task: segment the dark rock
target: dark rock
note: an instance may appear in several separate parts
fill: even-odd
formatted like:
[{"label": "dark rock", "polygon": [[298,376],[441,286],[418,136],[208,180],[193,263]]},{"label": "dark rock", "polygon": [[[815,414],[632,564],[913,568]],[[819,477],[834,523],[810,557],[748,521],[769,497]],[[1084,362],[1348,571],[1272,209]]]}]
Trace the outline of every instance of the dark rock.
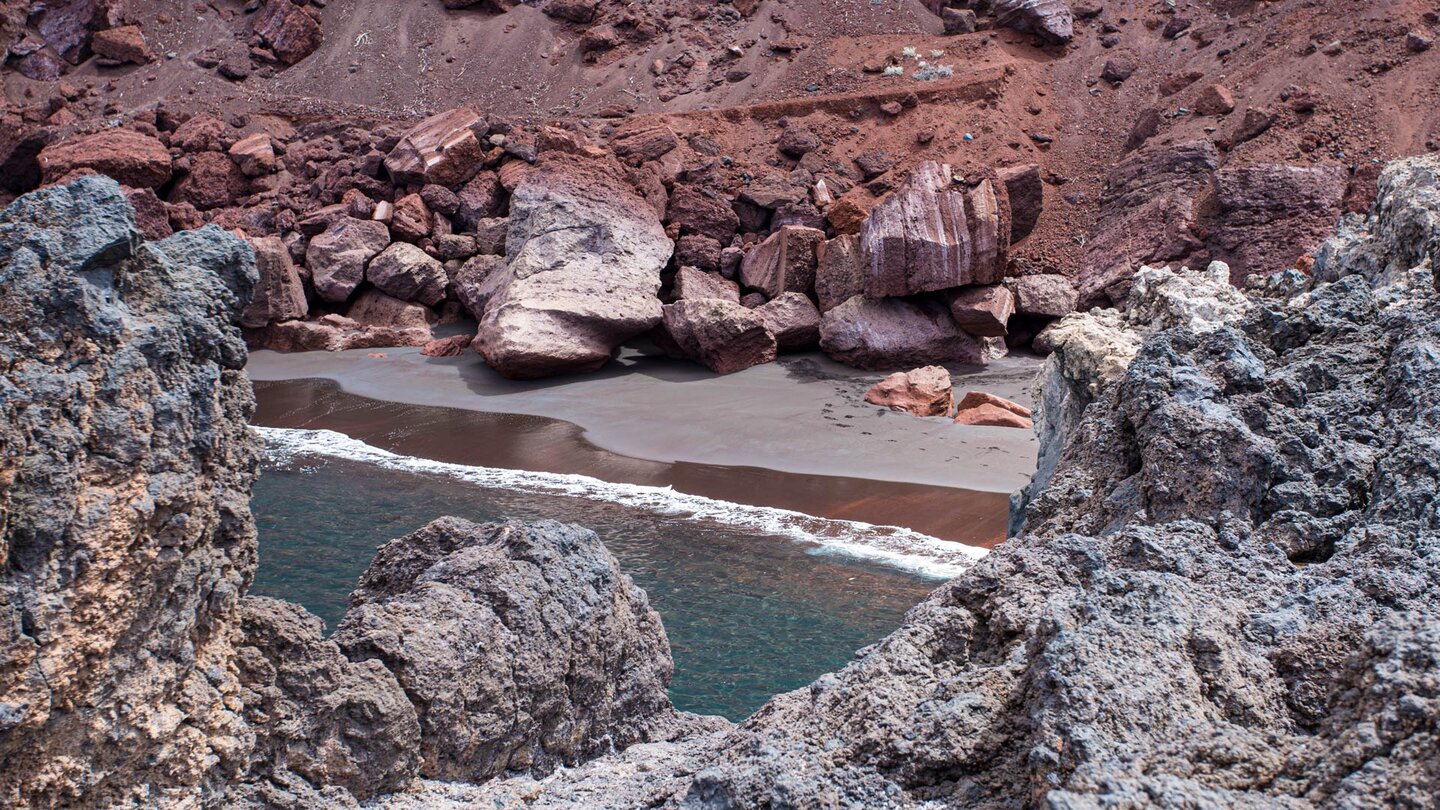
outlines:
[{"label": "dark rock", "polygon": [[998,169],[996,174],[1005,187],[1010,211],[1010,243],[1014,244],[1026,238],[1034,229],[1044,209],[1044,192],[1045,184],[1038,165],[1031,164]]},{"label": "dark rock", "polygon": [[312,53],[320,46],[322,39],[321,27],[317,17],[312,15],[306,6],[298,5],[290,0],[267,0],[253,20],[252,25],[254,32],[278,59],[286,65],[293,65]]},{"label": "dark rock", "polygon": [[720,267],[722,246],[719,242],[710,237],[699,234],[688,234],[676,240],[675,261],[680,266],[691,266],[707,271],[717,271]]},{"label": "dark rock", "polygon": [[822,144],[820,138],[807,126],[796,124],[790,124],[782,132],[777,143],[778,150],[788,156],[798,159],[806,154],[819,148]]},{"label": "dark rock", "polygon": [[1348,179],[1343,168],[1338,166],[1301,167],[1297,166],[1257,165],[1219,170],[1215,176],[1220,210],[1218,225],[1213,229],[1209,243],[1213,256],[1230,264],[1233,280],[1238,282],[1251,273],[1266,275],[1295,266],[1297,261],[1320,244],[1333,231],[1340,215]]}]

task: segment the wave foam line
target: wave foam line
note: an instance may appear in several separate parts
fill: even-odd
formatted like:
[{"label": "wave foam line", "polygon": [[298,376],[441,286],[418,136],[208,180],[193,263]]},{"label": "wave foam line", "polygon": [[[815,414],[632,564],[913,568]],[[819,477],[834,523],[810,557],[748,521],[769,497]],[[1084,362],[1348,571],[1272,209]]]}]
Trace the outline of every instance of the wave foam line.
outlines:
[{"label": "wave foam line", "polygon": [[672,517],[724,524],[817,545],[817,552],[835,553],[873,561],[928,577],[946,579],[959,575],[988,552],[983,549],[940,539],[905,528],[818,517],[784,509],[747,505],[677,492],[671,488],[608,482],[588,476],[527,471],[456,464],[396,454],[332,430],[256,427],[266,444],[267,461],[287,465],[297,456],[333,457],[372,464],[388,469],[411,473],[439,475],[485,487],[543,495],[556,495],[607,502]]}]

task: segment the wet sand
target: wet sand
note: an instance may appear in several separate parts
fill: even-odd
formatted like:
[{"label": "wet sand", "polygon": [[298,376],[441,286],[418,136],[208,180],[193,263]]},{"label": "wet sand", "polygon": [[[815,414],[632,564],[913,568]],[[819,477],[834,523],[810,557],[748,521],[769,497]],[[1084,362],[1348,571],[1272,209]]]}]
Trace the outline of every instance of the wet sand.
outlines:
[{"label": "wet sand", "polygon": [[[494,373],[473,352],[456,358],[426,358],[413,348],[289,354],[253,352],[247,369],[256,381],[322,379],[336,382],[341,390],[374,400],[466,410],[479,413],[539,416],[570,423],[527,437],[539,446],[517,449],[516,467],[541,470],[544,462],[559,463],[575,452],[573,428],[593,447],[630,461],[753,468],[815,476],[883,481],[1008,494],[1026,483],[1035,465],[1036,444],[1029,430],[958,426],[943,418],[920,418],[888,411],[863,402],[865,390],[884,375],[851,370],[817,354],[796,354],[731,375],[717,376],[696,365],[628,347],[600,373],[542,381],[512,382]],[[985,369],[953,370],[958,393],[972,387],[1029,404],[1028,388],[1040,364],[1034,357],[1009,357]],[[550,430],[566,436],[546,444]],[[432,439],[437,446],[448,443],[443,434]]]},{"label": "wet sand", "polygon": [[460,464],[586,475],[612,482],[674,487],[678,491],[732,502],[787,509],[817,516],[907,527],[939,538],[987,547],[1004,538],[1008,494],[918,483],[879,481],[860,477],[789,472],[756,466],[649,460],[620,454],[594,444],[579,425],[549,417],[390,402],[347,393],[334,381],[309,379],[255,383],[259,406],[254,422],[262,426],[332,429],[395,453]]}]

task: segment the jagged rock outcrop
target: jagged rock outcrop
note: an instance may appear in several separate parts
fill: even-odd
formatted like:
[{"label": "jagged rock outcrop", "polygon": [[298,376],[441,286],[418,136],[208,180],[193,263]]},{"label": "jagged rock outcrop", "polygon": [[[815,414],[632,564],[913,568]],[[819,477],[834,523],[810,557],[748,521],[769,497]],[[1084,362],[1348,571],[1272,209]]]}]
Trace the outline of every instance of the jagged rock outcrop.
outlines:
[{"label": "jagged rock outcrop", "polygon": [[1386,285],[1405,279],[1413,268],[1428,264],[1432,271],[1440,264],[1440,168],[1434,160],[1412,159],[1391,163],[1378,179],[1376,203],[1367,217],[1347,216],[1341,223],[1338,233],[1325,241],[1317,251],[1312,274],[1319,281],[1333,281],[1350,274],[1363,274],[1374,286]]},{"label": "jagged rock outcrop", "polygon": [[666,693],[672,670],[669,645],[657,614],[592,531],[553,522],[478,525],[455,518],[444,518],[382,547],[361,579],[334,639],[353,660],[377,660],[393,672],[419,714],[422,774],[443,779],[479,781],[507,771],[548,772],[636,742],[664,739],[707,721],[675,712]]},{"label": "jagged rock outcrop", "polygon": [[996,0],[994,10],[997,25],[1035,34],[1051,44],[1061,44],[1069,42],[1073,37],[1073,13],[1067,0]]},{"label": "jagged rock outcrop", "polygon": [[254,401],[243,371],[246,351],[235,322],[257,279],[253,255],[245,242],[213,226],[144,243],[120,187],[111,179],[91,177],[24,195],[0,214],[0,444],[0,763],[0,806],[34,808],[192,805],[217,790],[243,762],[248,731],[230,704],[239,686],[229,665],[234,612],[255,564],[255,536],[247,499],[258,468],[257,441],[246,425]]},{"label": "jagged rock outcrop", "polygon": [[506,266],[494,285],[474,346],[494,369],[513,379],[598,370],[620,343],[653,328],[661,319],[661,272],[674,248],[654,210],[630,188],[616,166],[562,155],[548,158],[524,177],[511,196]]}]

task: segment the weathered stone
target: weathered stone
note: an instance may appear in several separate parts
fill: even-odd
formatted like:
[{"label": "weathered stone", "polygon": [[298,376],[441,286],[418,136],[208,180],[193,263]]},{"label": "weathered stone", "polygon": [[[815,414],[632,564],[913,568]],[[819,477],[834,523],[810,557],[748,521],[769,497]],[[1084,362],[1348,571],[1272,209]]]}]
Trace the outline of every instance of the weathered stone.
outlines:
[{"label": "weathered stone", "polygon": [[[1016,296],[1008,287],[1003,285],[969,287],[947,292],[945,298],[956,324],[969,334],[982,337],[997,337],[1006,335],[1009,318],[1016,310]],[[1072,287],[1070,296],[1073,302],[1074,295]]]},{"label": "weathered stone", "polygon": [[528,378],[597,370],[620,343],[653,328],[661,318],[660,276],[674,249],[655,212],[623,181],[623,173],[613,164],[560,154],[537,165],[515,190],[510,203],[510,227],[503,283],[486,307],[475,345],[491,366],[510,378]]},{"label": "weathered stone", "polygon": [[1250,273],[1265,275],[1296,266],[1297,260],[1318,246],[1333,232],[1340,216],[1346,189],[1347,173],[1339,166],[1306,167],[1275,165],[1256,165],[1217,171],[1215,179],[1220,210],[1219,221],[1209,241],[1212,254],[1230,265],[1233,273],[1232,282],[1240,282]]},{"label": "weathered stone", "polygon": [[1044,205],[1044,182],[1038,165],[1032,164],[999,169],[996,174],[1005,187],[1010,211],[1010,240],[1012,244],[1025,239],[1034,229],[1043,211]]},{"label": "weathered stone", "polygon": [[739,219],[733,209],[724,201],[695,186],[677,184],[671,196],[667,211],[670,223],[679,226],[682,234],[696,234],[710,237],[723,245],[729,244],[739,227]]},{"label": "weathered stone", "polygon": [[317,321],[304,321],[296,320],[273,323],[259,329],[246,331],[246,340],[253,348],[287,352],[318,351],[341,351],[353,349],[423,346],[431,340],[430,329],[400,329],[376,326],[363,326],[344,316],[328,315]]},{"label": "weathered stone", "polygon": [[720,267],[720,256],[722,249],[721,244],[712,238],[698,234],[687,234],[676,240],[675,261],[680,266],[691,266],[706,271],[717,271]]},{"label": "weathered stone", "polygon": [[971,284],[990,284],[1002,280],[1007,260],[1010,230],[1004,187],[991,177],[980,180],[973,188],[963,191],[953,187],[950,168],[929,160],[918,165],[902,187],[872,210],[860,234],[867,295],[874,297],[904,296]]},{"label": "weathered stone", "polygon": [[293,65],[312,53],[320,46],[323,37],[319,21],[306,6],[298,5],[290,0],[267,0],[253,20],[252,27],[255,33],[274,54],[286,65]]},{"label": "weathered stone", "polygon": [[1378,178],[1376,202],[1366,218],[1346,217],[1342,219],[1338,234],[1327,240],[1317,251],[1312,275],[1319,281],[1335,281],[1349,274],[1361,274],[1375,286],[1388,285],[1407,278],[1415,268],[1428,264],[1439,284],[1440,277],[1433,269],[1440,266],[1440,198],[1440,162],[1433,157],[1420,157],[1391,162]]},{"label": "weathered stone", "polygon": [[788,291],[808,294],[815,286],[817,261],[816,254],[818,245],[824,241],[824,231],[797,226],[783,226],[745,254],[740,270],[740,281],[747,288],[763,292],[769,299]]},{"label": "weathered stone", "polygon": [[205,210],[233,205],[238,198],[245,196],[248,186],[247,179],[237,166],[224,153],[207,151],[191,156],[189,172],[176,182],[169,196],[170,202],[187,203],[200,210]]},{"label": "weathered stone", "polygon": [[1033,427],[1032,419],[1019,415],[1008,409],[988,403],[975,403],[967,406],[963,405],[958,407],[953,423],[962,425],[1016,428],[1029,430]]},{"label": "weathered stone", "polygon": [[791,123],[783,130],[777,142],[777,147],[780,152],[790,157],[798,159],[822,146],[820,138],[808,127],[802,124],[795,124]]},{"label": "weathered stone", "polygon": [[260,327],[269,322],[304,318],[309,310],[299,273],[292,261],[288,249],[279,237],[266,237],[249,239],[255,254],[258,277],[252,298],[241,313],[240,324],[246,327]]},{"label": "weathered stone", "polygon": [[428,777],[477,782],[511,769],[542,774],[630,744],[665,737],[683,721],[666,694],[672,671],[669,645],[657,614],[592,531],[553,522],[478,525],[456,518],[440,518],[416,532],[382,546],[351,596],[350,606],[333,638],[353,661],[377,660],[391,670],[417,710],[421,732],[421,772]]},{"label": "weathered stone", "polygon": [[470,315],[478,321],[482,318],[489,300],[506,281],[504,257],[481,254],[467,260],[455,275],[453,282],[454,292]]},{"label": "weathered stone", "polygon": [[718,374],[729,374],[752,366],[774,361],[777,351],[776,339],[756,310],[749,309],[736,302],[713,298],[680,300],[664,307],[663,320],[664,333],[680,355],[700,363]]},{"label": "weathered stone", "polygon": [[433,339],[422,346],[420,352],[423,356],[434,357],[445,357],[460,356],[466,353],[474,336],[470,334],[457,334],[448,337]]},{"label": "weathered stone", "polygon": [[441,263],[416,246],[402,242],[395,242],[388,246],[370,261],[365,274],[366,279],[382,291],[403,301],[416,301],[431,306],[438,304],[444,299],[448,279]]},{"label": "weathered stone", "polygon": [[322,233],[310,239],[306,253],[306,265],[310,271],[313,287],[320,298],[333,302],[343,302],[349,298],[364,278],[366,264],[390,244],[389,230],[384,223],[341,216]]},{"label": "weathered stone", "polygon": [[140,65],[154,61],[154,57],[146,43],[139,25],[127,25],[95,32],[92,36],[91,45],[93,50],[97,55],[123,63]]},{"label": "weathered stone", "polygon": [[375,289],[368,289],[357,297],[346,312],[347,317],[362,326],[388,327],[399,330],[418,330],[424,333],[424,339],[429,340],[430,326],[435,320],[434,314],[425,306],[401,300]]},{"label": "weathered stone", "polygon": [[430,235],[434,217],[418,193],[407,195],[395,201],[390,222],[390,229],[394,237],[408,241],[418,241]]},{"label": "weathered stone", "polygon": [[1194,103],[1195,110],[1199,115],[1214,116],[1224,115],[1234,111],[1236,103],[1232,92],[1223,85],[1214,84],[1206,87],[1199,93]]},{"label": "weathered stone", "polygon": [[772,172],[742,187],[738,195],[738,200],[769,212],[788,204],[796,204],[806,201],[808,197],[808,188],[792,181],[785,176]]},{"label": "weathered stone", "polygon": [[808,296],[797,292],[785,292],[752,310],[759,315],[766,328],[774,335],[779,349],[801,349],[815,347],[819,341],[820,312]]},{"label": "weathered stone", "polygon": [[228,153],[244,175],[254,177],[272,173],[279,167],[270,136],[263,132],[258,132],[237,141],[228,149]]},{"label": "weathered stone", "polygon": [[664,125],[625,131],[616,135],[612,142],[612,148],[617,157],[632,165],[640,165],[658,160],[678,146],[680,142],[674,132]]},{"label": "weathered stone", "polygon": [[1032,410],[1013,401],[982,391],[968,390],[956,405],[957,412],[974,408],[983,405],[988,405],[1027,419],[1032,418]]},{"label": "weathered stone", "polygon": [[93,172],[106,175],[125,185],[138,188],[156,188],[168,182],[171,176],[171,158],[169,152],[159,140],[132,130],[113,128],[89,135],[70,138],[47,146],[39,152],[38,160],[46,183],[55,183],[73,175]]},{"label": "weathered stone", "polygon": [[[420,184],[429,183],[454,187],[471,180],[484,162],[484,150],[479,140],[488,129],[487,123],[471,108],[458,108],[429,117],[406,132],[383,161],[387,171],[397,182]],[[494,212],[487,212],[480,216],[493,216]]]},{"label": "weathered stone", "polygon": [[926,300],[915,302],[896,299],[872,299],[858,296],[824,313],[821,322],[821,348],[833,359],[862,369],[877,370],[947,363],[981,364],[980,344],[977,339],[960,330],[945,307],[935,302]]},{"label": "weathered stone", "polygon": [[905,372],[895,372],[870,388],[865,397],[866,402],[919,416],[949,416],[953,408],[952,380],[949,371],[939,366],[928,366]]},{"label": "weathered stone", "polygon": [[939,9],[943,24],[943,30],[946,35],[956,35],[972,33],[977,30],[977,19],[975,11],[971,9],[962,9],[946,7]]},{"label": "weathered stone", "polygon": [[[505,209],[506,193],[496,173],[488,170],[476,173],[474,177],[467,181],[457,194],[458,202],[453,218],[458,229],[480,233],[493,220],[498,219]],[[497,230],[492,222],[489,228],[503,232],[509,224],[500,225]],[[503,253],[503,239],[498,252]]]},{"label": "weathered stone", "polygon": [[712,273],[706,273],[692,267],[681,267],[676,274],[674,282],[674,297],[678,300],[690,300],[706,298],[715,298],[737,302],[740,298],[739,287],[735,282]]},{"label": "weathered stone", "polygon": [[841,195],[825,212],[826,219],[839,235],[859,234],[877,201],[866,189],[857,186]]},{"label": "weathered stone", "polygon": [[821,243],[817,250],[818,258],[815,288],[820,310],[826,312],[864,292],[864,269],[858,234],[847,234]]},{"label": "weathered stone", "polygon": [[1073,36],[1073,15],[1067,0],[995,0],[994,11],[997,25],[1037,35],[1051,44],[1061,44],[1069,42]]},{"label": "weathered stone", "polygon": [[1005,285],[1014,295],[1016,313],[1051,318],[1061,317],[1076,310],[1078,297],[1074,284],[1067,277],[1057,274],[1037,274],[1006,279]]}]

